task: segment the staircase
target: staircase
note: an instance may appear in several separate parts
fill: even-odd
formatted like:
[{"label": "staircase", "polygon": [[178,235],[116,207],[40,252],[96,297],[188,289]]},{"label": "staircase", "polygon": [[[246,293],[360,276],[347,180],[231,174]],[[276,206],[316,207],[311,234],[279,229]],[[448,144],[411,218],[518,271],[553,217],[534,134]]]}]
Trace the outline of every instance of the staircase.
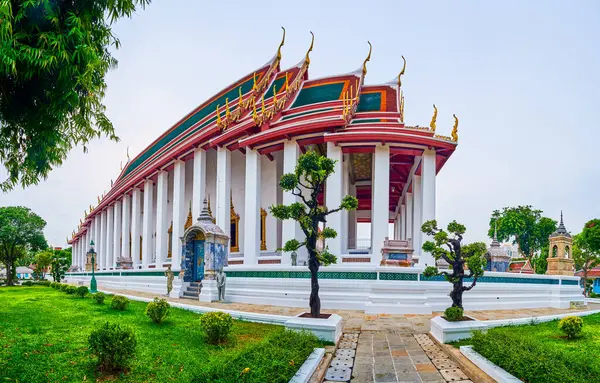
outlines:
[{"label": "staircase", "polygon": [[183,298],[198,300],[201,289],[201,282],[191,282],[189,287],[188,285],[183,293]]}]

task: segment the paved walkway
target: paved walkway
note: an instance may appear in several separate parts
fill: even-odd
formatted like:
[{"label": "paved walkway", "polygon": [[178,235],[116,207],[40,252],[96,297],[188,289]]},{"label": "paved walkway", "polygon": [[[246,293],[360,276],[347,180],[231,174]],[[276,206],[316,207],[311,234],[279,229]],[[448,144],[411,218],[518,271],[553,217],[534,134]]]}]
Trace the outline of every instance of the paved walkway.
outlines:
[{"label": "paved walkway", "polygon": [[[385,314],[369,315],[357,310],[328,310],[327,313],[336,313],[343,318],[343,338],[340,342],[328,370],[326,382],[379,383],[388,383],[393,382],[470,383],[471,381],[449,357],[445,351],[434,343],[428,335],[431,317],[442,314],[424,315],[391,315]],[[493,310],[467,311],[466,314],[480,320],[506,319],[558,314],[600,309],[600,304],[589,304],[586,309],[553,309]],[[189,299],[178,299],[168,298],[169,301],[201,306],[230,310],[294,316],[307,310],[299,308],[239,303],[207,303]],[[104,289],[119,294],[135,295],[152,299],[155,294],[126,290]]]}]

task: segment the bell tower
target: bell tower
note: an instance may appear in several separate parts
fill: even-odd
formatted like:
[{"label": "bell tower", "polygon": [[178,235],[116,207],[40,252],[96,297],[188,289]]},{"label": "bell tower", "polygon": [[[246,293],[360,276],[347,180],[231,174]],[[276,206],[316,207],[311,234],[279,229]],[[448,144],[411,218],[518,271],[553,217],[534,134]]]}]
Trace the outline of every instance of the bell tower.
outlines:
[{"label": "bell tower", "polygon": [[549,254],[547,259],[548,265],[546,274],[551,275],[566,275],[573,276],[574,272],[573,268],[574,262],[572,258],[572,240],[571,236],[566,229],[563,222],[563,215],[561,210],[561,218],[560,223],[556,231],[549,236]]}]

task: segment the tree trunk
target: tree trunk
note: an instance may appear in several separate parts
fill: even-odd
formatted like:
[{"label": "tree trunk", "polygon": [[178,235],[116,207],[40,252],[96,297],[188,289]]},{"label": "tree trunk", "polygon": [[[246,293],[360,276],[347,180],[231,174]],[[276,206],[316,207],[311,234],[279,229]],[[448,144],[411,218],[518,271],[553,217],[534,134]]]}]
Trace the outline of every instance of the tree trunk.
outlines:
[{"label": "tree trunk", "polygon": [[454,276],[458,277],[457,281],[452,283],[453,287],[450,296],[452,300],[452,307],[458,307],[463,308],[462,304],[463,286],[463,281],[464,271],[462,262],[455,261],[452,265],[453,271]]},{"label": "tree trunk", "polygon": [[11,262],[7,261],[5,264],[6,268],[6,276],[7,274],[6,285],[9,286],[13,286],[14,284],[13,277],[12,266]]},{"label": "tree trunk", "polygon": [[587,287],[587,276],[588,272],[587,268],[583,268],[584,275],[583,276],[583,282],[584,286],[583,293],[584,297],[586,297],[588,296]]},{"label": "tree trunk", "polygon": [[320,314],[321,305],[319,295],[318,271],[319,267],[319,263],[315,253],[309,250],[309,269],[311,273],[311,292],[309,302],[310,307],[311,311],[311,316],[314,318],[318,318]]}]

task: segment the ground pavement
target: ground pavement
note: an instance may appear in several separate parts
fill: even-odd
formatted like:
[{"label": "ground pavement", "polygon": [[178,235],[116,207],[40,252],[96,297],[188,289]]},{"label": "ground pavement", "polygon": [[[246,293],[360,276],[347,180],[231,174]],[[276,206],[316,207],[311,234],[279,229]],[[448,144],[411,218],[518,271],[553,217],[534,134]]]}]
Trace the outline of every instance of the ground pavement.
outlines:
[{"label": "ground pavement", "polygon": [[[325,377],[325,382],[380,383],[396,382],[465,383],[471,382],[461,369],[450,359],[448,353],[434,342],[428,335],[431,318],[442,313],[430,315],[391,315],[385,314],[369,315],[357,310],[329,310],[325,312],[339,314],[343,319],[343,335]],[[294,316],[307,310],[299,308],[239,303],[207,303],[189,299],[167,298],[172,302],[229,310]],[[504,319],[557,314],[600,309],[600,304],[591,304],[585,309],[555,309],[493,310],[467,311],[466,314],[480,320]],[[126,290],[105,289],[100,286],[103,290],[119,294],[126,294],[149,298],[153,298],[155,294]]]}]

